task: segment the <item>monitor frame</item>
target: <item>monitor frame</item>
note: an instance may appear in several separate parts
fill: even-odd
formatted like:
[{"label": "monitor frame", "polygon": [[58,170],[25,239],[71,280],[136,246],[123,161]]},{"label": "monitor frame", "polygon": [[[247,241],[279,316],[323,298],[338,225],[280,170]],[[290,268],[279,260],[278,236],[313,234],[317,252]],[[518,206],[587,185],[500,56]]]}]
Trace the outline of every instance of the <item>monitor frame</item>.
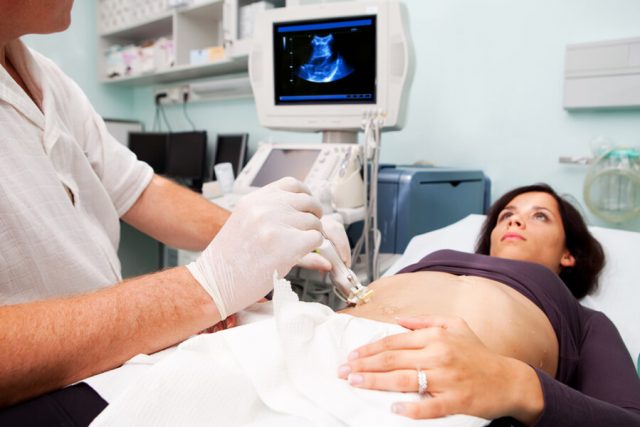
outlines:
[{"label": "monitor frame", "polygon": [[[396,1],[364,1],[331,3],[268,10],[256,19],[253,44],[249,58],[249,74],[259,119],[263,126],[273,129],[300,131],[358,131],[361,127],[364,115],[383,111],[384,120],[383,129],[402,129],[406,109],[408,88],[413,66],[410,43],[407,34],[408,21],[404,5]],[[375,14],[376,30],[376,102],[346,104],[278,105],[275,101],[274,40],[274,26],[303,21],[324,20],[366,16]]]}]

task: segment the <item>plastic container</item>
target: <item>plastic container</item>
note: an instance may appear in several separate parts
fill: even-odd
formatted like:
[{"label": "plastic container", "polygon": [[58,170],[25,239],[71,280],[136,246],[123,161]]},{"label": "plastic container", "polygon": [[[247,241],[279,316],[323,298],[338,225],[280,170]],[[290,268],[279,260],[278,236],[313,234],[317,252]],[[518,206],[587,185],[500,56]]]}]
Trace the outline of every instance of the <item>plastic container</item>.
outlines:
[{"label": "plastic container", "polygon": [[583,193],[584,200],[589,209],[597,216],[606,221],[619,223],[630,220],[640,215],[640,150],[633,148],[608,148],[601,152],[589,169],[585,178]]}]

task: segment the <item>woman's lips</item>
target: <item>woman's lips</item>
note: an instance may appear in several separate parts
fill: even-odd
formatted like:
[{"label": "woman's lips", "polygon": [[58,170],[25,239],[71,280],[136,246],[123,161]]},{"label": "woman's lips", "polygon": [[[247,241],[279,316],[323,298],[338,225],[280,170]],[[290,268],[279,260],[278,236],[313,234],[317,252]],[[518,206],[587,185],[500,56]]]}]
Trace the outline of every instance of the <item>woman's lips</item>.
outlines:
[{"label": "woman's lips", "polygon": [[525,240],[524,237],[516,233],[505,233],[502,237],[501,241],[508,240],[520,240],[524,241]]}]

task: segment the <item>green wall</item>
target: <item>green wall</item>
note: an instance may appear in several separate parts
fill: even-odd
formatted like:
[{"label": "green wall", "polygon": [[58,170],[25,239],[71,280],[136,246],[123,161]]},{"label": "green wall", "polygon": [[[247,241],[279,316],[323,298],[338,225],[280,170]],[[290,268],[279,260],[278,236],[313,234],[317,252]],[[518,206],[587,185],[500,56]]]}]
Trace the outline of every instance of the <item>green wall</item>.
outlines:
[{"label": "green wall", "polygon": [[132,89],[102,84],[98,82],[97,61],[97,49],[96,10],[97,4],[96,0],[80,0],[74,2],[72,13],[72,24],[66,32],[49,35],[33,35],[22,38],[28,45],[53,60],[71,77],[80,85],[92,102],[95,108],[103,117],[116,118],[125,118],[133,116],[133,98],[134,94]]},{"label": "green wall", "polygon": [[[582,201],[582,184],[586,167],[559,164],[558,157],[590,155],[589,141],[599,135],[606,135],[623,145],[640,145],[640,109],[623,111],[567,112],[562,107],[564,53],[566,44],[640,36],[640,2],[636,0],[484,0],[405,0],[410,16],[410,30],[414,43],[416,69],[409,102],[409,114],[403,131],[384,134],[381,162],[407,164],[419,160],[443,166],[483,169],[493,182],[493,199],[514,186],[544,181]],[[96,77],[95,1],[76,1],[73,27],[62,35],[29,38],[29,43],[58,62],[87,92],[101,114],[105,116],[140,119],[150,128],[153,117],[153,87],[120,88],[97,84]],[[259,140],[319,142],[319,135],[268,131],[258,124],[254,103],[248,99],[195,103],[189,107],[190,115],[198,126],[206,129],[210,134],[248,131],[253,151]],[[180,106],[166,109],[174,128],[188,129]],[[640,219],[617,227],[640,231]],[[589,215],[592,224],[604,224]]]}]

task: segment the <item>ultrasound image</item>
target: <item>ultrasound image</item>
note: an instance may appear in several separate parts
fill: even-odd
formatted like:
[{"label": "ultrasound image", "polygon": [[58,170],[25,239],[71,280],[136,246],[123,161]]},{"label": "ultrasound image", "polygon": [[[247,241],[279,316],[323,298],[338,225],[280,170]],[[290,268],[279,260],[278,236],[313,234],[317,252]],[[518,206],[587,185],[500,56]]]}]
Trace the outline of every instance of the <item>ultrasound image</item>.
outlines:
[{"label": "ultrasound image", "polygon": [[315,35],[311,41],[312,49],[311,54],[307,62],[299,67],[297,75],[301,78],[310,82],[317,83],[327,83],[339,80],[347,76],[353,72],[353,68],[349,67],[345,62],[343,57],[338,53],[332,51],[332,43],[334,39],[333,34],[322,37]]}]

